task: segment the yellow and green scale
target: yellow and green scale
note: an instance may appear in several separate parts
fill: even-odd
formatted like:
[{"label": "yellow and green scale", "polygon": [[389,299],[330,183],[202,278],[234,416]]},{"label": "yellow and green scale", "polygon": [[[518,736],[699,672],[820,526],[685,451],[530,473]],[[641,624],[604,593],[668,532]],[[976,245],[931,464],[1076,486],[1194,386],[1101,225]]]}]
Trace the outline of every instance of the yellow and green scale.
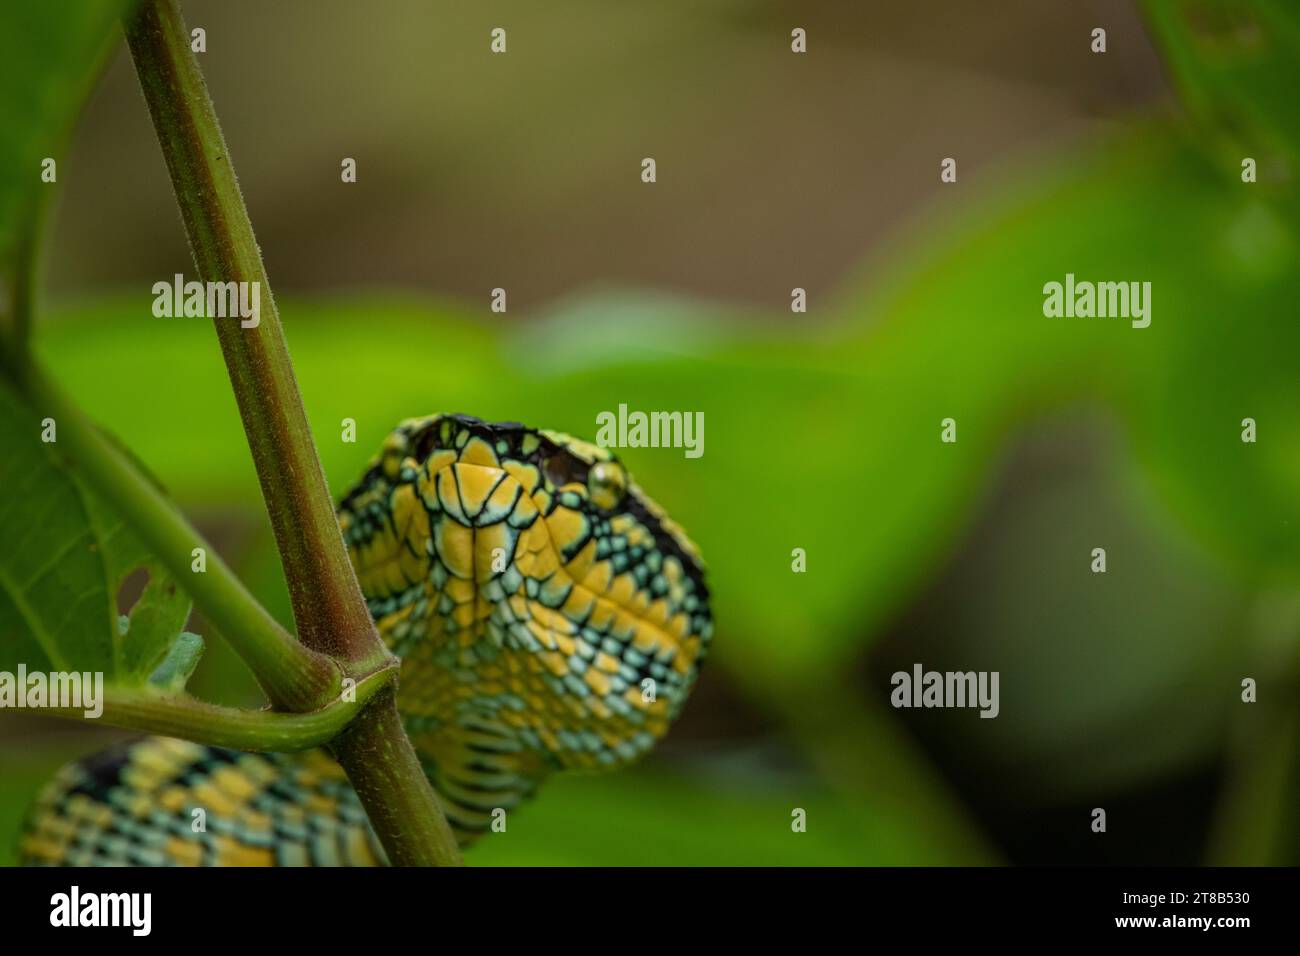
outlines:
[{"label": "yellow and green scale", "polygon": [[[708,593],[698,551],[680,528],[638,488],[612,452],[564,434],[459,415],[438,415],[402,422],[339,509],[340,525],[369,608],[385,641],[402,661],[398,705],[409,734],[460,842],[466,845],[528,796],[552,770],[616,768],[641,756],[665,733],[690,691],[712,635]],[[340,767],[322,751],[299,755],[246,754],[163,738],[146,738],[64,768],[39,799],[21,841],[26,863],[171,865],[367,865],[383,862],[383,853]]]}]

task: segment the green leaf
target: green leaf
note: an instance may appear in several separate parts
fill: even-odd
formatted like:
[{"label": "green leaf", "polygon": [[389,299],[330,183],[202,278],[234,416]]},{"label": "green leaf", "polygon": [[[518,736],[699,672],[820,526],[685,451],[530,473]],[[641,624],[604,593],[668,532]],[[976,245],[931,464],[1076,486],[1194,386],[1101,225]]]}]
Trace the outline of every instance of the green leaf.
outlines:
[{"label": "green leaf", "polygon": [[[0,537],[7,545],[0,552],[0,668],[13,671],[20,662],[30,671],[47,669],[103,672],[108,684],[123,687],[141,686],[161,665],[164,679],[175,689],[191,671],[201,643],[188,638],[183,647],[173,649],[190,610],[190,600],[109,508],[74,479],[58,458],[57,421],[44,419],[6,385],[0,384],[0,418],[12,425],[0,440],[0,486],[6,490],[0,510]],[[149,576],[142,593],[127,615],[118,616],[118,593],[126,582],[142,570]],[[55,441],[43,442],[41,433],[48,428]]]},{"label": "green leaf", "polygon": [[147,577],[142,593],[119,623],[114,642],[114,663],[116,672],[131,684],[149,675],[167,655],[188,617],[191,609],[191,600],[120,517],[89,490],[83,489],[83,498],[94,533],[101,546],[110,594],[116,597],[129,579],[143,572]]},{"label": "green leaf", "polygon": [[[61,160],[73,120],[103,62],[110,42],[115,40],[117,19],[131,4],[126,0],[81,0],[75,3],[8,3],[0,11],[0,114],[5,120],[0,126],[0,277],[11,290],[27,280],[15,271],[31,267],[19,251],[39,222],[41,207],[57,185],[42,181],[43,159]],[[0,298],[0,318],[14,307]],[[56,170],[60,179],[70,172],[61,167]]]}]

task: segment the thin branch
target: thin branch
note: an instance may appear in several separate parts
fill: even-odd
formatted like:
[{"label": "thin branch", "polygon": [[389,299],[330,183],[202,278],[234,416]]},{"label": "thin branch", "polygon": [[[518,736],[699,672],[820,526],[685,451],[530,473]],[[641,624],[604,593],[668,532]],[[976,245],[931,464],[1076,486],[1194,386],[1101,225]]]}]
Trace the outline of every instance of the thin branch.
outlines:
[{"label": "thin branch", "polygon": [[1297,791],[1300,787],[1300,664],[1300,644],[1295,640],[1300,628],[1300,604],[1292,593],[1279,600],[1270,595],[1261,601],[1254,626],[1245,635],[1250,644],[1244,673],[1258,676],[1259,699],[1248,703],[1238,700],[1230,704],[1231,719],[1224,776],[1206,847],[1207,864],[1221,866],[1264,866],[1285,863],[1287,841],[1297,836]]},{"label": "thin branch", "polygon": [[369,820],[395,865],[460,866],[463,861],[456,841],[422,767],[404,732],[395,704],[393,690],[388,688],[330,744],[329,748],[344,769],[367,811]]},{"label": "thin branch", "polygon": [[[147,0],[125,24],[126,37],[167,165],[200,277],[207,281],[258,282],[263,306],[257,326],[246,328],[233,319],[214,319],[288,582],[299,637],[307,647],[331,655],[354,677],[391,666],[394,660],[378,635],[347,556],[310,431],[260,253],[206,86],[189,46],[189,35],[175,0]],[[399,719],[391,692],[372,703],[343,733],[334,753],[352,781],[393,864],[459,864],[460,853]]]},{"label": "thin branch", "polygon": [[[1268,866],[1285,864],[1288,855],[1285,848],[1294,828],[1297,782],[1296,753],[1300,743],[1300,717],[1293,694],[1272,706],[1262,703],[1233,705],[1243,710],[1231,732],[1225,778],[1211,826],[1206,852],[1207,864],[1215,866]],[[1270,687],[1285,692],[1287,685],[1281,682]]]},{"label": "thin branch", "polygon": [[346,553],[306,417],[262,259],[206,86],[189,45],[189,34],[174,0],[148,0],[125,25],[126,37],[163,152],[199,274],[206,281],[257,283],[261,313],[256,327],[243,328],[239,318],[213,318],[258,475],[288,583],[299,638],[307,647],[378,670],[391,659],[373,625]]},{"label": "thin branch", "polygon": [[[322,746],[338,735],[369,701],[396,678],[395,667],[370,676],[356,684],[354,700],[338,699],[321,709],[306,713],[287,713],[268,710],[247,710],[214,705],[183,694],[169,695],[150,689],[105,691],[102,716],[93,719],[110,726],[185,739],[214,746],[254,752],[294,752]],[[55,708],[45,711],[55,716],[82,720],[87,719],[83,708]]]}]

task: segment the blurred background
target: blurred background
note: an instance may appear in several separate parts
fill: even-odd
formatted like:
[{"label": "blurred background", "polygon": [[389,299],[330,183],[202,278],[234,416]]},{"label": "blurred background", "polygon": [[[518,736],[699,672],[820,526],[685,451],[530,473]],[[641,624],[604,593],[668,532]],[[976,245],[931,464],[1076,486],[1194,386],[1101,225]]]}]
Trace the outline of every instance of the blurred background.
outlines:
[{"label": "blurred background", "polygon": [[[694,461],[671,449],[626,449],[630,470],[703,547],[715,597],[715,653],[677,726],[647,761],[617,775],[559,778],[467,857],[470,864],[1300,863],[1297,811],[1300,423],[1294,314],[1300,284],[1291,193],[1296,117],[1281,97],[1297,61],[1271,18],[1189,2],[1147,19],[1132,2],[1052,2],[860,4],[750,0],[657,3],[185,2],[188,24],[207,30],[201,61],[268,267],[332,492],[341,496],[398,419],[444,409],[594,435],[597,412],[618,407],[704,411],[706,454]],[[205,321],[153,319],[151,284],[193,268],[160,152],[129,58],[119,40],[61,161],[36,347],[58,378],[142,459],[281,619],[292,619],[217,343]],[[109,730],[8,713],[0,723],[0,862],[9,862],[23,807],[58,765],[115,739]],[[1041,287],[1064,276],[1153,282],[1153,324],[1043,318]],[[890,675],[919,663],[932,670],[999,670],[1002,713],[889,708]],[[252,677],[196,614],[189,626],[210,639],[191,690],[222,703],[257,703]],[[1240,157],[1259,156],[1259,183],[1240,183]],[[1260,422],[1257,445],[1239,440],[1245,416]],[[489,52],[492,28],[507,29],[507,54]],[[957,420],[958,443],[938,442],[943,418]],[[1259,703],[1241,703],[1244,677],[1259,681]],[[342,418],[357,420],[358,444],[340,441]],[[790,52],[792,28],[807,30],[808,53]],[[790,312],[792,288],[807,290],[808,313]],[[641,183],[641,158],[656,158],[657,183]],[[488,309],[494,287],[507,289],[508,313]],[[939,182],[944,157],[957,159],[957,183]],[[342,158],[356,158],[357,183],[340,182]],[[1093,548],[1107,549],[1107,573],[1090,572]],[[1094,27],[1107,29],[1107,52],[1090,52]],[[807,833],[791,832],[792,809],[807,810]],[[1107,810],[1107,833],[1092,832],[1092,808]],[[806,549],[807,572],[791,571],[793,548]]]}]

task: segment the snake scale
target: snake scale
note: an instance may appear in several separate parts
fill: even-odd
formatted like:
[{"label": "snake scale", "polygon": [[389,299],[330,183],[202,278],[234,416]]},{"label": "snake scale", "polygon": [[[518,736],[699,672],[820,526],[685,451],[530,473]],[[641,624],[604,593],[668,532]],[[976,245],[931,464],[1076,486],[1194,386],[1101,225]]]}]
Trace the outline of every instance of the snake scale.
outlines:
[{"label": "snake scale", "polygon": [[[549,773],[565,769],[595,770],[623,766],[649,750],[681,709],[709,647],[712,624],[701,556],[686,535],[634,482],[612,452],[562,433],[456,415],[437,415],[401,422],[338,509],[340,526],[368,606],[386,643],[401,660],[398,710],[459,841],[466,846],[529,796]],[[85,865],[375,865],[385,857],[342,770],[324,751],[285,755],[241,753],[168,738],[146,738],[110,749],[64,768],[39,796],[21,838],[20,855],[25,863]]]}]

